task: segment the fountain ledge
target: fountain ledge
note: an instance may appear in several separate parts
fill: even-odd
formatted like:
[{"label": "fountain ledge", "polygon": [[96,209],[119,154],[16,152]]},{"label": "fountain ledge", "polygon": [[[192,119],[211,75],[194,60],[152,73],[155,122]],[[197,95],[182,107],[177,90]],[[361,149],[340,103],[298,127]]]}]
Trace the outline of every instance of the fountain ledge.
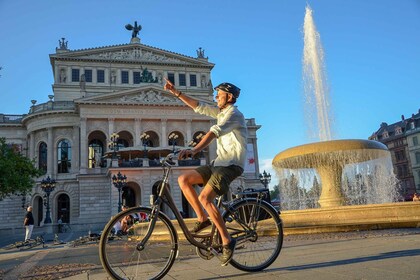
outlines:
[{"label": "fountain ledge", "polygon": [[401,202],[399,203],[376,204],[345,206],[312,209],[296,210],[290,210],[282,211],[280,215],[284,224],[284,235],[336,232],[379,229],[402,228],[420,228],[420,202]]}]

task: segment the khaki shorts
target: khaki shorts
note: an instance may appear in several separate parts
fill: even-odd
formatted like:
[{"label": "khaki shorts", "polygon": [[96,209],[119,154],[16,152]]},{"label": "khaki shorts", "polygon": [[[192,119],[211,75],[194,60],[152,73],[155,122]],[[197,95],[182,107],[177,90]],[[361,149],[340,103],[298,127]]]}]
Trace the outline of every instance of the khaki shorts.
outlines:
[{"label": "khaki shorts", "polygon": [[228,192],[230,183],[239,176],[243,173],[243,169],[239,166],[235,165],[225,166],[212,166],[209,165],[205,166],[200,166],[195,170],[202,176],[204,185],[209,184],[212,188],[218,195],[222,195]]}]

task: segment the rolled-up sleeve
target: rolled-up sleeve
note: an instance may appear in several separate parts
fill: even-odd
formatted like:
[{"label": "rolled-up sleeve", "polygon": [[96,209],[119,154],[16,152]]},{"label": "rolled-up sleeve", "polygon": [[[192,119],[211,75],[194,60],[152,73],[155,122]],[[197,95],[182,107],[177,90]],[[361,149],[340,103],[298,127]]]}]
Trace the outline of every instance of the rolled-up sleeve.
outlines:
[{"label": "rolled-up sleeve", "polygon": [[232,110],[223,118],[222,122],[212,126],[209,130],[214,133],[218,138],[231,132],[237,127],[238,127],[239,123],[236,119],[237,119],[237,115],[236,117],[233,110]]}]

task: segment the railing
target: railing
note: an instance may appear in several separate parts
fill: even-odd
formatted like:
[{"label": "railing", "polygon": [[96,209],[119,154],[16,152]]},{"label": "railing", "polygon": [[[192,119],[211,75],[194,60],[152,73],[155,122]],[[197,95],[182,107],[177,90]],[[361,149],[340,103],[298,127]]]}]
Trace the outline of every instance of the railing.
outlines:
[{"label": "railing", "polygon": [[27,115],[10,115],[0,114],[0,123],[21,123],[22,119]]},{"label": "railing", "polygon": [[[141,167],[145,168],[152,167],[160,167],[161,165],[159,161],[160,160],[140,159],[135,159],[133,160],[119,160],[118,165],[119,168],[136,168]],[[185,160],[176,160],[174,161],[178,163],[175,165],[181,167],[192,166],[199,166],[203,164],[201,159],[189,159]],[[112,167],[112,160],[109,159],[107,164],[101,166],[107,167],[108,168]]]},{"label": "railing", "polygon": [[75,103],[72,101],[51,101],[37,105],[33,105],[30,109],[30,114],[36,113],[44,111],[61,110],[74,110],[75,108]]}]

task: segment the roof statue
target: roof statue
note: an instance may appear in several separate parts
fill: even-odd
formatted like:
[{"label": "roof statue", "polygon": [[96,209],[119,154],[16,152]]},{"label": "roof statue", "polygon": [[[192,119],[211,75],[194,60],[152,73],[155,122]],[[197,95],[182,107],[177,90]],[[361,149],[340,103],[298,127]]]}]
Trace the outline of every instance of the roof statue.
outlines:
[{"label": "roof statue", "polygon": [[137,25],[137,21],[136,20],[134,26],[133,26],[130,24],[125,25],[125,27],[126,29],[131,31],[132,29],[132,38],[138,37],[137,36],[139,32],[142,28],[141,25]]}]

